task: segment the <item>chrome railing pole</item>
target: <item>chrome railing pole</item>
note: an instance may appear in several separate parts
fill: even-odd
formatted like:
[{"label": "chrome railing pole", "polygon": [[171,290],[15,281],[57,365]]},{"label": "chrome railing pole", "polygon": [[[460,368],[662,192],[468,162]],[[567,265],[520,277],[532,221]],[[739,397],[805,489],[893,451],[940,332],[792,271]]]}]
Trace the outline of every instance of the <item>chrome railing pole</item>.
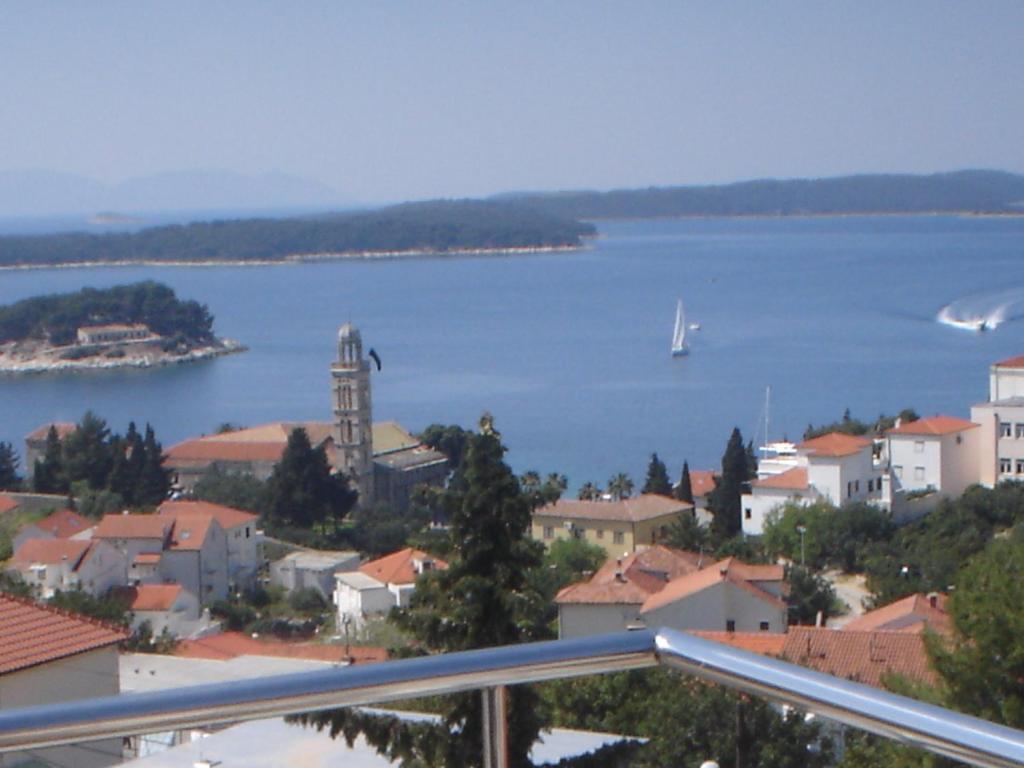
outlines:
[{"label": "chrome railing pole", "polygon": [[482,720],[484,752],[483,768],[508,768],[508,727],[507,704],[507,690],[505,686],[499,685],[483,689],[481,693],[483,701],[483,716]]}]

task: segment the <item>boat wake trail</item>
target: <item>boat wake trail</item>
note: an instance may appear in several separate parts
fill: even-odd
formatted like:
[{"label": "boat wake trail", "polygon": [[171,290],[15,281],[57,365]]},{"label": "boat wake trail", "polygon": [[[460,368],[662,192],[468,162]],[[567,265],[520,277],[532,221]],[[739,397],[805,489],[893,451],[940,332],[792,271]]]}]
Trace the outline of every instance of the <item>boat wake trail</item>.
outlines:
[{"label": "boat wake trail", "polygon": [[957,328],[977,332],[994,330],[1005,322],[1024,318],[1024,287],[1018,287],[993,293],[978,294],[958,299],[941,308],[936,316],[937,322]]}]

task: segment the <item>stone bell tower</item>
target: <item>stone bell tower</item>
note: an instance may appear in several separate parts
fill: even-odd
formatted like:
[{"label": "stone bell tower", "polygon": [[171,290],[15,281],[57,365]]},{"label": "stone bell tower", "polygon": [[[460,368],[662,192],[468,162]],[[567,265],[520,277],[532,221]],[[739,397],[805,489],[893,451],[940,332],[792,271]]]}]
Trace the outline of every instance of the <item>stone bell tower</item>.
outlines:
[{"label": "stone bell tower", "polygon": [[365,506],[373,503],[373,469],[372,418],[369,362],[363,355],[361,336],[358,329],[350,323],[345,323],[338,331],[338,357],[331,367],[334,422],[332,432],[336,450],[336,469],[343,471],[351,478],[359,492],[359,505]]}]

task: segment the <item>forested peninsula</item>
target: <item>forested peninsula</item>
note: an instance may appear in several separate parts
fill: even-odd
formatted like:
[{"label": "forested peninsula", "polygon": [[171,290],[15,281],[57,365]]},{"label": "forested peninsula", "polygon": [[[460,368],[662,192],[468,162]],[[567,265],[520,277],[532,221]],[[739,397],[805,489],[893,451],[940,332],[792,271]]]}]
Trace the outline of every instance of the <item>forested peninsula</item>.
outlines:
[{"label": "forested peninsula", "polygon": [[1024,214],[1024,176],[998,171],[969,170],[929,175],[860,175],[820,179],[754,180],[724,185],[663,187],[606,191],[570,191],[554,193],[518,193],[495,198],[530,205],[554,215],[582,219],[708,216],[768,216],[954,213],[985,214]]},{"label": "forested peninsula", "polygon": [[238,342],[217,338],[213,332],[213,317],[206,306],[195,301],[178,299],[172,289],[160,283],[148,281],[103,290],[88,288],[72,293],[34,297],[0,307],[0,373],[31,373],[96,368],[143,367],[193,361],[244,350]]},{"label": "forested peninsula", "polygon": [[523,251],[580,247],[583,238],[595,234],[594,226],[529,206],[485,201],[437,201],[399,205],[376,210],[294,218],[225,220],[156,227],[129,233],[92,234],[82,233],[0,237],[0,267],[133,263],[273,262],[351,256],[463,253],[479,251]]}]

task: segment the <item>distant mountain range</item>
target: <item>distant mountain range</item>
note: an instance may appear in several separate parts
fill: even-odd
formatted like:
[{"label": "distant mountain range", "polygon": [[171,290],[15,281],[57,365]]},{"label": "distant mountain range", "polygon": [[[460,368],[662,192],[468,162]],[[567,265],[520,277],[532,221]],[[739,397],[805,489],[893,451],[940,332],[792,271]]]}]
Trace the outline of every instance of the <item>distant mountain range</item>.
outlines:
[{"label": "distant mountain range", "polygon": [[86,214],[111,211],[130,214],[154,212],[197,211],[245,211],[319,208],[348,206],[352,203],[328,185],[279,172],[251,176],[226,171],[202,170],[171,172],[135,178],[111,186],[84,176],[43,170],[0,171],[0,217],[23,217]]},{"label": "distant mountain range", "polygon": [[501,195],[493,199],[524,202],[555,214],[580,219],[698,216],[885,214],[943,212],[986,213],[1024,213],[1024,176],[1000,171],[966,170],[932,175],[891,174],[863,175],[819,179],[755,180],[724,185],[663,187],[606,191],[570,191],[551,193],[526,192]]}]

